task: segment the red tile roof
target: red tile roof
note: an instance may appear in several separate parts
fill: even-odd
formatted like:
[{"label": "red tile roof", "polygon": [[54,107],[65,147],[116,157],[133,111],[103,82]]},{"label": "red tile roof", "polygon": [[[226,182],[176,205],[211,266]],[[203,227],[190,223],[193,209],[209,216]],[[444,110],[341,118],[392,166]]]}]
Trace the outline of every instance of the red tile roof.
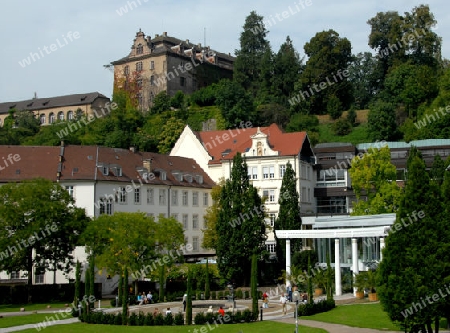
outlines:
[{"label": "red tile roof", "polygon": [[[256,134],[258,128],[239,128],[227,130],[211,131],[194,132],[207,151],[209,155],[214,158],[208,164],[218,164],[222,160],[226,160],[231,159],[235,156],[237,152],[243,153],[252,146],[252,140],[250,137]],[[279,156],[291,156],[298,155],[301,151],[304,142],[307,137],[306,132],[300,132],[286,133],[282,132],[276,124],[272,124],[268,127],[259,127],[260,131],[268,136],[268,140],[270,147],[274,150],[279,152]],[[228,153],[224,157],[222,153]]]},{"label": "red tile roof", "polygon": [[[145,183],[152,184],[161,184],[190,187],[211,188],[215,184],[202,168],[193,159],[146,152],[133,152],[129,150],[94,146],[73,146],[57,147],[35,146],[0,146],[0,183],[25,180],[40,177],[55,181],[84,180],[114,181],[118,182],[137,183],[142,176],[138,169],[143,167],[143,160],[151,160],[151,170],[154,174],[154,179],[150,179]],[[185,175],[192,175],[192,183],[185,180],[179,181],[173,173],[178,172]],[[115,176],[112,169],[115,165],[122,169],[122,176]],[[104,165],[108,167],[108,174],[104,175],[99,165]],[[166,180],[160,180],[161,170],[166,172]],[[197,181],[195,176],[201,176],[202,182]],[[12,162],[8,161],[9,155]],[[17,161],[13,161],[15,156]]]}]

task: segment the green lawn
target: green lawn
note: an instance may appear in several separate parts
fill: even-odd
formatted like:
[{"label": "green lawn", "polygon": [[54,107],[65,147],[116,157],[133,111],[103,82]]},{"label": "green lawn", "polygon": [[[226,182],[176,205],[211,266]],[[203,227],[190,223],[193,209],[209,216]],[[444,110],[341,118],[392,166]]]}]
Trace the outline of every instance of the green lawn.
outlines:
[{"label": "green lawn", "polygon": [[[77,333],[81,332],[86,333],[101,333],[106,332],[110,333],[123,332],[125,331],[131,333],[158,333],[162,332],[167,333],[184,333],[189,332],[194,333],[201,333],[214,331],[214,333],[235,333],[242,332],[249,333],[272,332],[291,332],[295,330],[295,325],[291,324],[278,323],[269,321],[260,322],[247,324],[235,324],[215,326],[201,326],[195,325],[189,326],[154,326],[132,327],[105,325],[81,324],[73,324],[52,326],[45,328],[45,333]],[[320,329],[304,327],[299,327],[299,331],[303,333],[327,333],[327,331]],[[36,332],[36,329],[28,329],[20,332],[29,333]],[[200,329],[204,327],[202,331]]]},{"label": "green lawn", "polygon": [[368,138],[368,132],[367,123],[363,123],[353,128],[351,133],[347,135],[343,136],[339,136],[335,135],[331,127],[331,124],[319,124],[319,138],[320,142],[348,142],[354,144],[364,143],[373,141]]},{"label": "green lawn", "polygon": [[[2,318],[0,318],[0,328],[10,327],[14,326],[18,326],[27,324],[31,324],[38,323],[43,321],[47,318],[45,317],[50,317],[55,314],[51,313],[37,313],[39,314],[34,314],[15,316],[6,316]],[[66,319],[71,318],[73,317],[69,314],[70,315],[63,318],[61,319]]]},{"label": "green lawn", "polygon": [[375,303],[373,304],[363,304],[339,305],[334,309],[328,312],[318,314],[311,316],[301,317],[302,320],[315,320],[330,323],[341,324],[354,327],[369,328],[380,330],[400,331],[399,327],[391,322],[387,314],[382,309],[380,303]]},{"label": "green lawn", "polygon": [[[69,304],[70,307],[70,303],[66,302],[56,302],[56,303],[34,304],[18,304],[20,305],[14,304],[0,305],[0,312],[19,312],[21,308],[25,308],[26,311],[31,311],[48,310],[46,306],[50,305],[52,309],[59,309],[64,308],[64,304]],[[106,306],[106,301],[105,304]]]}]

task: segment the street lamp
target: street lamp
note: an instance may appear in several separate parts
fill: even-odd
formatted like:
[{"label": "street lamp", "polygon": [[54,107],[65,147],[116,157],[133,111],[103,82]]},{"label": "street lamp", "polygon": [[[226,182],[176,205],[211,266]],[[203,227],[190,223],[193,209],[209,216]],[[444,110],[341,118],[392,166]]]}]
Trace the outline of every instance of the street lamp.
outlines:
[{"label": "street lamp", "polygon": [[294,301],[296,305],[295,306],[294,314],[295,316],[295,320],[296,326],[295,333],[298,333],[298,306],[300,295],[298,291],[297,290],[293,292],[292,296]]}]

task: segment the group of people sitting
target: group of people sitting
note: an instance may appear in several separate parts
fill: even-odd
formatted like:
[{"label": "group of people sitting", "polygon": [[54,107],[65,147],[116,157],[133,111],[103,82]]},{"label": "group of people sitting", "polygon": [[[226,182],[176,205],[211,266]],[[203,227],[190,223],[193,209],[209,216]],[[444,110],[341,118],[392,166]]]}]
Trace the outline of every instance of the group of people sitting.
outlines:
[{"label": "group of people sitting", "polygon": [[139,305],[149,304],[153,303],[153,297],[151,291],[149,291],[147,295],[143,291],[142,295],[138,295],[137,298],[138,303],[139,301]]}]

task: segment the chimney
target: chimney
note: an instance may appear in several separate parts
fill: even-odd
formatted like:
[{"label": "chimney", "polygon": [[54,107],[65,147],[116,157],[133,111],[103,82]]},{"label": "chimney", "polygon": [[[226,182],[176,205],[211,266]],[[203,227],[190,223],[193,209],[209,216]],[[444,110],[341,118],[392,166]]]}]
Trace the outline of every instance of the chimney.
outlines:
[{"label": "chimney", "polygon": [[189,39],[186,39],[186,43],[189,44]]},{"label": "chimney", "polygon": [[152,160],[150,159],[147,159],[143,160],[143,167],[146,168],[148,173],[152,172],[151,171],[151,164]]},{"label": "chimney", "polygon": [[163,32],[163,36],[166,37],[167,37],[167,32]]},{"label": "chimney", "polygon": [[201,45],[203,44],[199,43],[197,44],[198,48],[201,48],[203,46]]}]

